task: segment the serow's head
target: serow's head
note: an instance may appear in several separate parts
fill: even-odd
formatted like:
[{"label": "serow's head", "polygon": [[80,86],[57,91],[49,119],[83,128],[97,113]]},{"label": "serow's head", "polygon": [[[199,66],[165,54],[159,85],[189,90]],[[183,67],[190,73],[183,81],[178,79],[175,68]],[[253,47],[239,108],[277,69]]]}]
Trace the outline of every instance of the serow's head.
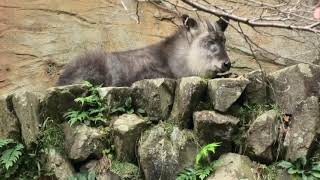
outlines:
[{"label": "serow's head", "polygon": [[228,19],[224,18],[221,18],[216,22],[212,24],[207,20],[201,20],[197,21],[194,19],[186,15],[183,15],[182,18],[185,30],[190,45],[187,57],[187,64],[189,68],[193,75],[197,75],[202,76],[207,78],[211,78],[215,77],[218,73],[222,73],[227,71],[231,68],[231,63],[229,58],[225,49],[225,45],[226,39],[224,33],[228,25]]}]

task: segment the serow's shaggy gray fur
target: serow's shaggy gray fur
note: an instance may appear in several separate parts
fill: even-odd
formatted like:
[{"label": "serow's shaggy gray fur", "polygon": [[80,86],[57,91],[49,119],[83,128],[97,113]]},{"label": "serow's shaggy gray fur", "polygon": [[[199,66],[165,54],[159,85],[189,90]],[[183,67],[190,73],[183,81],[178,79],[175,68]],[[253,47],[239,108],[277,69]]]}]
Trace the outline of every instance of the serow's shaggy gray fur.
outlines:
[{"label": "serow's shaggy gray fur", "polygon": [[84,80],[88,81],[94,84],[103,84],[103,86],[129,86],[134,82],[139,80],[146,79],[167,77],[168,78],[177,78],[196,75],[208,78],[214,78],[219,73],[229,71],[231,64],[229,58],[225,50],[225,39],[224,32],[228,25],[226,21],[222,19],[212,24],[207,20],[200,20],[198,21],[186,15],[182,15],[183,25],[176,33],[157,44],[152,45],[144,48],[120,52],[107,53],[100,51],[85,54],[66,66],[65,70],[59,79],[57,85],[65,85],[79,83]]}]

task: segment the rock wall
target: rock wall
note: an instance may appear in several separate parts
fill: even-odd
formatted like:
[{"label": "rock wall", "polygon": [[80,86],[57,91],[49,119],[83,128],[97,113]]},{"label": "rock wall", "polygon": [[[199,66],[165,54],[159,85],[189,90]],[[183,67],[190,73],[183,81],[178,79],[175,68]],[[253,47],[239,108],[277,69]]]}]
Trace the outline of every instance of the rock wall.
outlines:
[{"label": "rock wall", "polygon": [[139,3],[139,25],[135,20],[130,17],[130,11],[126,11],[119,0],[96,0],[90,1],[82,0],[78,1],[66,0],[51,1],[43,0],[38,1],[0,0],[0,94],[11,92],[20,89],[26,89],[43,90],[54,85],[57,78],[64,64],[86,51],[100,48],[110,51],[130,49],[141,47],[151,44],[158,41],[172,33],[176,29],[175,25],[166,21],[159,21],[154,16],[168,16],[169,14],[148,3]]},{"label": "rock wall", "polygon": [[[152,44],[159,41],[175,31],[180,21],[175,14],[146,1],[140,1],[138,5],[136,0],[123,0],[125,7],[119,0],[95,0],[89,1],[57,0],[53,1],[41,0],[34,1],[28,0],[24,1],[16,0],[0,0],[0,94],[7,94],[13,91],[26,89],[33,90],[44,90],[54,85],[65,64],[79,55],[87,51],[99,48],[109,51],[117,51],[137,48]],[[305,42],[291,41],[281,38],[283,35],[295,37],[299,36],[300,40],[311,35],[307,34],[271,29],[265,29],[264,31],[271,31],[279,35],[275,37],[271,37],[265,33],[257,33],[244,25],[244,29],[256,43],[280,56],[306,60],[312,62],[316,61],[316,50],[312,46],[312,41]],[[236,31],[230,28],[227,33],[227,44],[229,53],[233,63],[233,72],[244,73],[259,68],[258,64],[252,60],[249,49],[244,41]],[[269,72],[277,70],[283,66],[275,65],[275,61],[282,64],[287,64],[285,60],[277,57],[262,56],[260,52],[259,58],[264,69]],[[249,9],[241,9],[241,15],[252,15],[252,13],[260,13]],[[221,5],[229,5],[222,1],[213,1]],[[180,10],[184,13],[188,13],[196,16],[194,12]],[[317,38],[309,38],[318,43]]]},{"label": "rock wall", "polygon": [[[301,157],[312,157],[317,149],[315,143],[318,139],[319,125],[319,100],[320,68],[304,64],[298,64],[267,75],[259,71],[252,72],[238,78],[204,79],[197,77],[188,77],[177,80],[167,79],[160,79],[144,80],[137,82],[131,87],[104,87],[99,89],[99,94],[106,107],[118,107],[122,105],[125,110],[117,110],[118,114],[110,116],[102,126],[94,127],[87,123],[70,126],[62,115],[69,109],[78,105],[72,100],[88,91],[88,87],[83,85],[74,85],[50,88],[41,94],[34,92],[18,92],[8,96],[2,96],[0,100],[1,105],[0,114],[0,138],[12,138],[25,144],[27,149],[31,149],[34,145],[44,141],[38,139],[43,135],[41,128],[50,121],[64,137],[55,146],[47,146],[44,157],[49,163],[45,163],[58,179],[63,179],[83,171],[95,171],[99,178],[116,177],[123,179],[174,179],[179,171],[191,166],[200,147],[214,141],[222,143],[215,155],[220,157],[220,164],[215,173],[208,179],[234,178],[239,177],[253,179],[259,174],[258,168],[264,163],[269,164],[282,159],[293,161]],[[112,150],[114,156],[111,165],[108,155]],[[249,111],[246,114],[243,110],[249,107]],[[252,103],[259,99],[261,104]],[[230,161],[235,162],[232,166],[229,166]],[[132,104],[128,105],[129,96]],[[134,108],[135,113],[129,108]],[[125,174],[122,170],[128,170]]]}]

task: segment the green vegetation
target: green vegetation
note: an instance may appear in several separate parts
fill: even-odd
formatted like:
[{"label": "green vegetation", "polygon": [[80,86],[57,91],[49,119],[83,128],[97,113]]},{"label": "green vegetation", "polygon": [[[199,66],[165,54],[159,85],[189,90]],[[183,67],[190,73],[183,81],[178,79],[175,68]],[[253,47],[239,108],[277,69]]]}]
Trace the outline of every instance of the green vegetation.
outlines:
[{"label": "green vegetation", "polygon": [[0,150],[1,156],[0,160],[1,164],[0,169],[0,177],[4,179],[17,179],[24,180],[37,179],[43,175],[51,175],[41,168],[39,155],[37,150],[26,150],[23,144],[17,142],[11,139],[0,139]]},{"label": "green vegetation", "polygon": [[178,180],[196,180],[198,179],[203,180],[212,173],[215,169],[217,165],[215,161],[211,161],[210,156],[214,154],[216,150],[220,145],[220,143],[212,143],[203,147],[197,155],[195,159],[195,163],[194,168],[188,168],[179,173],[177,178],[175,179]]},{"label": "green vegetation", "polygon": [[292,175],[293,177],[297,179],[308,180],[319,179],[320,177],[320,162],[316,162],[308,161],[307,160],[305,157],[301,157],[292,163],[287,161],[282,161],[276,166],[278,166],[286,170],[287,170],[288,174]]},{"label": "green vegetation", "polygon": [[140,175],[140,171],[138,167],[136,165],[129,163],[125,162],[113,161],[111,166],[110,171],[116,174],[122,178],[120,179],[129,180],[137,180],[142,179]]},{"label": "green vegetation", "polygon": [[102,86],[95,86],[84,80],[84,85],[88,87],[87,93],[81,97],[77,97],[74,101],[78,104],[80,108],[70,109],[63,116],[67,119],[70,126],[80,123],[84,123],[91,126],[97,126],[105,124],[109,120],[109,116],[114,114],[118,115],[121,114],[126,113],[130,114],[135,113],[142,116],[145,115],[145,111],[142,109],[137,109],[135,112],[133,105],[131,96],[130,98],[129,96],[123,104],[116,107],[108,107],[100,97],[98,89]]},{"label": "green vegetation", "polygon": [[269,110],[274,110],[278,113],[277,114],[280,121],[282,119],[284,115],[281,110],[279,106],[271,104],[256,104],[250,105],[246,104],[240,108],[239,113],[240,122],[239,124],[238,133],[233,140],[237,146],[236,152],[237,152],[242,155],[245,151],[249,151],[248,150],[245,145],[246,144],[247,132],[252,122],[252,121],[265,112]]},{"label": "green vegetation", "polygon": [[70,125],[71,126],[77,123],[84,123],[90,125],[99,125],[106,122],[106,110],[107,110],[103,103],[102,99],[100,98],[98,90],[101,86],[95,86],[86,81],[85,80],[84,85],[88,87],[88,91],[86,95],[83,97],[79,97],[74,100],[79,106],[80,104],[80,109],[78,110],[71,109],[66,113],[64,115]]},{"label": "green vegetation", "polygon": [[172,120],[167,120],[169,121],[162,122],[161,124],[164,129],[166,134],[168,137],[169,139],[171,135],[171,134],[173,131],[175,126]]},{"label": "green vegetation", "polygon": [[79,173],[76,175],[68,178],[68,180],[96,180],[96,176],[95,172],[81,172],[83,173]]},{"label": "green vegetation", "polygon": [[21,158],[24,147],[21,143],[18,143],[11,139],[0,139],[0,148],[1,154],[0,161],[2,166],[7,170],[9,170],[9,168],[12,168],[17,162],[19,158]]},{"label": "green vegetation", "polygon": [[128,97],[125,102],[123,106],[121,106],[115,107],[111,109],[111,114],[117,114],[121,113],[119,114],[126,113],[130,114],[134,113],[134,110],[132,102],[132,98],[130,97]]},{"label": "green vegetation", "polygon": [[41,149],[53,148],[57,150],[57,151],[61,153],[64,152],[64,143],[63,145],[64,138],[64,134],[61,126],[55,123],[51,119],[47,118],[44,122],[41,127],[40,136],[40,145]]},{"label": "green vegetation", "polygon": [[257,179],[266,180],[276,180],[278,173],[278,169],[279,169],[276,165],[276,163],[273,164],[268,166],[260,164],[259,163],[257,167],[256,168],[258,173],[257,174]]}]

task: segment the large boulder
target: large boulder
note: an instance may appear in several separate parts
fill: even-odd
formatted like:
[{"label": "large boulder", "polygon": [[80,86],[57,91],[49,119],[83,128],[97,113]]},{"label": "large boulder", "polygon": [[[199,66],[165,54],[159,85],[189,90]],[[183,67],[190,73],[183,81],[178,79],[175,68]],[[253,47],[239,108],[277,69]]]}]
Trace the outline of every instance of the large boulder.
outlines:
[{"label": "large boulder", "polygon": [[144,173],[146,180],[160,179],[171,180],[175,180],[177,174],[182,170],[193,165],[194,161],[197,151],[197,145],[194,139],[192,132],[185,130],[179,130],[179,128],[168,123],[164,123],[156,126],[144,132],[139,142],[138,152],[140,160],[140,165]]},{"label": "large boulder", "polygon": [[293,161],[301,157],[309,155],[313,148],[313,143],[316,139],[318,135],[318,128],[320,123],[319,102],[319,98],[313,96],[299,103],[292,117],[291,124],[289,130],[286,135],[284,142],[285,147],[287,147],[286,157],[285,158],[289,160]]},{"label": "large boulder", "polygon": [[285,113],[289,114],[293,114],[296,110],[296,106],[302,101],[306,99],[311,96],[319,96],[320,94],[319,88],[320,80],[320,66],[314,66],[306,64],[299,64],[297,65],[291,66],[275,72],[269,75],[270,86],[268,91],[271,96],[272,101],[277,104],[282,108]]},{"label": "large boulder", "polygon": [[181,78],[178,82],[175,93],[175,96],[174,103],[170,118],[171,119],[176,123],[179,127],[188,128],[192,127],[192,113],[199,103],[201,99],[205,94],[207,86],[207,82],[205,80],[198,77],[188,77],[184,78]]},{"label": "large boulder", "polygon": [[114,142],[117,160],[122,161],[133,162],[137,162],[136,155],[136,149],[138,142],[139,139],[142,133],[147,127],[148,126],[147,121],[146,121],[134,114],[126,114],[122,115],[114,121],[112,125],[114,138]]},{"label": "large boulder", "polygon": [[75,172],[75,171],[71,164],[67,159],[67,158],[54,149],[46,149],[44,155],[45,162],[45,166],[47,169],[48,170],[53,173],[54,176],[59,180],[65,180],[73,176]]},{"label": "large boulder", "polygon": [[247,85],[250,81],[245,78],[241,77],[239,78],[227,78],[215,79],[209,80],[208,85],[208,93],[214,109],[221,112],[226,112],[232,104],[234,104],[236,101],[240,96],[245,89]]},{"label": "large boulder", "polygon": [[131,104],[127,104],[130,106],[132,105],[132,97],[134,92],[133,92],[132,88],[128,87],[103,87],[98,89],[101,100],[102,98],[104,102],[107,107],[115,109],[116,108],[123,107],[126,105],[126,101],[128,101],[131,97]]},{"label": "large boulder", "polygon": [[134,83],[132,87],[137,89],[139,93],[138,92],[135,101],[135,105],[139,108],[143,109],[146,113],[149,119],[153,121],[165,120],[168,116],[171,110],[173,103],[174,99],[175,87],[176,83],[175,80],[163,78],[158,79],[148,79],[139,81]]},{"label": "large boulder", "polygon": [[19,122],[14,113],[14,111],[12,103],[12,95],[8,96],[0,96],[0,138],[4,139],[11,138],[18,140],[20,139],[20,131]]},{"label": "large boulder", "polygon": [[251,124],[247,134],[247,152],[252,158],[257,160],[259,161],[271,163],[274,159],[272,152],[273,148],[273,147],[276,143],[278,139],[280,122],[279,113],[275,110],[270,110],[257,117]]},{"label": "large boulder", "polygon": [[95,128],[84,125],[72,126],[71,128],[68,123],[64,123],[63,125],[63,129],[65,136],[65,140],[64,145],[66,153],[69,159],[71,159],[77,161],[82,161],[87,159],[90,155],[94,155],[98,157],[101,156],[101,153],[104,147],[106,139],[109,135],[107,131],[103,129]]},{"label": "large boulder", "polygon": [[219,154],[223,152],[229,152],[232,150],[232,146],[233,136],[235,132],[239,119],[235,117],[228,115],[223,115],[214,111],[200,111],[198,112],[194,112],[193,116],[194,124],[194,130],[201,145],[204,145],[215,142],[220,142],[222,143],[218,150]]},{"label": "large boulder", "polygon": [[115,160],[112,161],[105,156],[102,157],[102,158],[98,160],[94,160],[90,161],[81,167],[80,170],[82,172],[94,172],[97,180],[142,180],[141,176],[139,167],[138,167],[134,164],[133,164],[126,162],[122,162]]},{"label": "large boulder", "polygon": [[87,90],[87,87],[84,85],[67,85],[69,86],[64,86],[49,88],[46,92],[45,96],[42,102],[41,103],[41,111],[40,113],[42,121],[48,118],[58,122],[62,122],[65,120],[64,119],[63,115],[71,108],[77,107],[77,105],[74,101],[75,98],[79,97],[84,94]]},{"label": "large boulder", "polygon": [[215,170],[214,174],[213,174],[206,179],[209,180],[232,180],[245,179],[252,180],[256,179],[256,174],[259,173],[255,170],[256,164],[251,161],[248,157],[241,155],[232,153],[228,153],[221,156],[217,161],[217,167]]},{"label": "large boulder", "polygon": [[260,70],[255,70],[257,71],[253,71],[247,74],[245,74],[245,76],[250,82],[247,86],[244,93],[245,95],[245,100],[250,104],[262,104],[266,102],[268,97],[267,90],[267,76],[264,72]]},{"label": "large boulder", "polygon": [[39,134],[40,129],[39,131],[40,123],[41,123],[39,114],[40,112],[40,103],[42,99],[43,94],[36,92],[31,92],[23,91],[25,92],[16,93],[13,95],[12,102],[14,109],[16,115],[19,121],[20,125],[22,138],[25,144],[28,148],[30,147],[32,143],[37,143],[37,139]]},{"label": "large boulder", "polygon": [[[119,180],[142,180],[143,178],[141,176],[139,167],[134,164],[133,164],[126,162],[113,161],[110,170],[110,180],[117,180],[117,177],[119,177]],[[101,180],[107,180],[102,178],[101,178]]]}]

